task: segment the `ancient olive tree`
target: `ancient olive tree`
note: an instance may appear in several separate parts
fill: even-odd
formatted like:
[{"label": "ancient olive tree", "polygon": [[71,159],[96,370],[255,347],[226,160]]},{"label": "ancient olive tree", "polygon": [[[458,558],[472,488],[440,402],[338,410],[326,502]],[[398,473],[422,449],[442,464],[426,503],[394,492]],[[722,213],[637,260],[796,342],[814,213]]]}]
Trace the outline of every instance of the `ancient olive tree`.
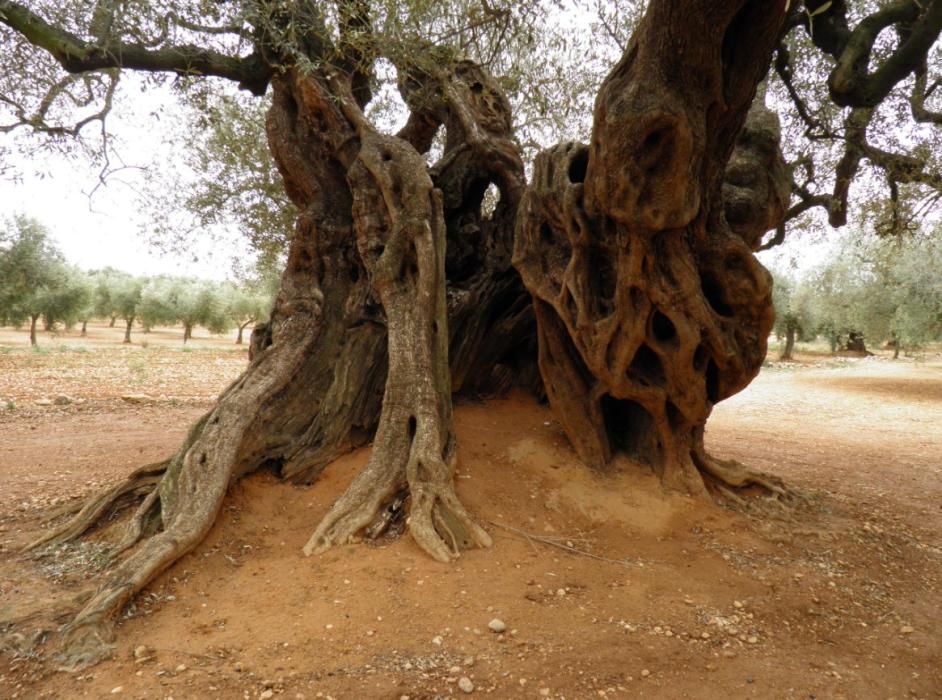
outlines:
[{"label": "ancient olive tree", "polygon": [[[754,483],[781,495],[777,480],[711,458],[703,448],[704,427],[713,405],[746,386],[760,369],[773,319],[770,277],[752,255],[766,231],[779,225],[791,201],[775,116],[752,99],[785,32],[812,12],[781,0],[653,1],[597,94],[590,144],[563,143],[537,156],[529,185],[515,134],[508,80],[497,80],[488,68],[535,51],[540,3],[371,3],[364,0],[216,3],[165,9],[100,0],[87,17],[70,4],[0,2],[4,50],[40,65],[52,58],[67,74],[51,73],[33,113],[23,108],[20,122],[48,130],[58,97],[85,94],[111,99],[121,70],[175,73],[188,85],[203,75],[234,81],[253,95],[272,94],[266,121],[267,142],[297,216],[278,293],[268,323],[253,336],[250,365],[194,427],[175,456],[139,470],[34,544],[79,537],[116,503],[136,498],[138,504],[115,548],[115,562],[62,634],[62,653],[75,666],[107,654],[113,618],[137,591],[200,542],[210,529],[232,482],[264,465],[290,481],[313,482],[334,457],[373,440],[369,463],[312,532],[306,554],[382,532],[408,506],[408,532],[430,556],[448,561],[465,548],[490,545],[490,537],[460,503],[452,482],[457,447],[451,423],[452,392],[496,393],[516,384],[544,391],[576,450],[588,465],[602,468],[619,452],[651,465],[669,486],[704,494],[705,479],[732,489]],[[395,134],[381,129],[368,110],[385,74],[394,78],[409,114]],[[870,81],[868,62],[855,60],[848,69],[855,79]],[[813,35],[832,12],[816,6]],[[937,2],[917,6],[919,16],[934,17]]]}]

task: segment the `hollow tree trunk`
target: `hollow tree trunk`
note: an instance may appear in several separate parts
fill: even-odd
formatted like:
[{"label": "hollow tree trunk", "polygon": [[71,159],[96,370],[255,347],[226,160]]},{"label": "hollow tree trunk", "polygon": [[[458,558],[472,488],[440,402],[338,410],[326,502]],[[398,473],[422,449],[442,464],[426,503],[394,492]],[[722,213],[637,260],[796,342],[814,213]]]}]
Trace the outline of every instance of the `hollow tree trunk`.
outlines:
[{"label": "hollow tree trunk", "polygon": [[747,161],[767,159],[770,164],[752,185],[734,167],[724,192],[723,175],[759,83],[766,71],[785,16],[784,3],[760,0],[712,2],[691,2],[652,2],[624,55],[603,83],[596,103],[591,145],[562,144],[539,155],[519,219],[514,261],[536,302],[540,368],[552,408],[583,461],[602,468],[619,452],[651,465],[668,486],[694,492],[703,491],[702,471],[738,486],[747,478],[709,459],[703,448],[703,428],[714,404],[744,388],[760,369],[773,319],[770,277],[751,253],[764,232],[780,220],[787,202],[775,119],[758,105],[731,164],[745,171]]},{"label": "hollow tree trunk", "polygon": [[32,315],[30,318],[30,333],[29,331],[30,345],[33,347],[37,346],[37,327],[38,315]]}]

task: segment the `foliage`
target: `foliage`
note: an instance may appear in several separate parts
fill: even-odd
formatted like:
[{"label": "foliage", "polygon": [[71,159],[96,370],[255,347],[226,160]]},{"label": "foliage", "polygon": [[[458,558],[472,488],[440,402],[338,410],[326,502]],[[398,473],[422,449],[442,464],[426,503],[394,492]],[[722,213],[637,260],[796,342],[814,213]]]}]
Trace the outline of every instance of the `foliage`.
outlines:
[{"label": "foliage", "polygon": [[241,327],[249,323],[257,323],[266,321],[272,304],[272,295],[259,284],[248,286],[238,286],[230,283],[222,286],[221,293],[224,300],[224,312],[235,325]]},{"label": "foliage", "polygon": [[777,336],[784,337],[790,332],[796,333],[802,338],[813,333],[815,324],[812,308],[813,293],[808,283],[800,283],[788,272],[773,269],[773,300],[776,316],[774,331]]},{"label": "foliage", "polygon": [[223,333],[232,325],[226,311],[226,304],[220,286],[208,281],[174,277],[157,277],[149,281],[142,289],[139,309],[140,317],[146,326],[180,323],[184,326],[184,343],[190,338],[194,327],[198,325],[204,326],[214,333]]},{"label": "foliage", "polygon": [[819,331],[830,338],[833,346],[852,332],[861,332],[870,344],[890,341],[906,348],[913,348],[937,339],[942,335],[942,286],[938,274],[942,260],[942,238],[937,230],[917,234],[900,239],[881,239],[873,235],[858,233],[844,237],[838,253],[828,262],[811,272],[807,284],[813,292],[809,308]]},{"label": "foliage", "polygon": [[89,301],[91,291],[81,272],[65,264],[63,257],[51,240],[49,232],[36,220],[16,214],[0,233],[0,323],[18,325],[28,320],[33,327],[37,318],[43,316],[50,327],[57,322],[73,323]]}]

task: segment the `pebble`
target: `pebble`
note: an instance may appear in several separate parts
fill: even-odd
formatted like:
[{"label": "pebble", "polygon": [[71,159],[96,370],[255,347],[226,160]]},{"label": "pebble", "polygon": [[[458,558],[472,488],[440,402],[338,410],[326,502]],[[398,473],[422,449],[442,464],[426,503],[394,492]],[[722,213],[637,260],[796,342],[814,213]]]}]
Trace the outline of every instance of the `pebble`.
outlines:
[{"label": "pebble", "polygon": [[743,607],[743,603],[738,600],[733,601],[733,606],[738,609],[740,609]]},{"label": "pebble", "polygon": [[180,664],[176,666],[175,670],[177,673],[181,673],[186,671],[187,670],[187,666],[183,664]]},{"label": "pebble", "polygon": [[900,628],[900,633],[903,634],[911,634],[914,632],[914,628],[909,625],[905,625]]},{"label": "pebble", "polygon": [[640,674],[642,677],[646,677],[650,676],[650,671],[647,669],[643,669]]},{"label": "pebble", "polygon": [[758,638],[755,636],[749,636],[746,640],[748,644],[755,644],[758,642]]},{"label": "pebble", "polygon": [[268,689],[259,694],[259,700],[268,700],[274,696],[274,690]]},{"label": "pebble", "polygon": [[458,682],[458,686],[461,691],[467,694],[473,693],[474,689],[474,685],[472,681],[467,676],[462,676]]},{"label": "pebble", "polygon": [[503,633],[506,629],[506,624],[501,620],[497,618],[493,618],[488,624],[490,630],[496,633]]},{"label": "pebble", "polygon": [[138,645],[134,650],[133,654],[135,659],[140,660],[144,660],[149,656],[149,652],[148,648],[144,645]]},{"label": "pebble", "polygon": [[123,692],[123,686],[116,686],[109,692],[112,694],[118,694]]}]

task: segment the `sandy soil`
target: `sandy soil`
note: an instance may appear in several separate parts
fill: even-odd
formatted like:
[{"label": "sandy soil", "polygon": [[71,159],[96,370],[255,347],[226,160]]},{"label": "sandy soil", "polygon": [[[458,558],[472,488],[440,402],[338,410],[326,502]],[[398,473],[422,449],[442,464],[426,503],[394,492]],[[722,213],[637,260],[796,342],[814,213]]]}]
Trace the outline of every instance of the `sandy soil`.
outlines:
[{"label": "sandy soil", "polygon": [[[492,550],[468,552],[450,566],[430,561],[407,537],[373,546],[349,546],[309,559],[299,552],[320,517],[368,457],[364,450],[337,461],[314,487],[281,485],[271,474],[257,474],[235,487],[209,539],[140,595],[119,624],[116,659],[75,675],[59,673],[44,655],[18,653],[10,647],[30,629],[3,624],[35,611],[55,609],[83,586],[101,560],[97,540],[26,559],[16,551],[41,529],[40,517],[62,499],[76,498],[172,451],[189,425],[238,372],[246,358],[225,348],[188,353],[152,347],[137,350],[146,372],[134,390],[148,399],[126,402],[128,351],[105,344],[92,352],[0,353],[0,624],[9,648],[0,657],[0,698],[431,698],[462,697],[458,679],[469,678],[476,694],[500,698],[942,698],[942,462],[942,358],[895,362],[878,359],[771,366],[743,393],[720,406],[709,424],[708,443],[715,454],[779,474],[810,501],[787,519],[760,518],[662,491],[655,477],[628,462],[606,474],[591,474],[577,463],[548,410],[523,397],[457,406],[456,427],[461,444],[458,493],[496,539]],[[68,393],[70,404],[35,404]],[[488,629],[494,618],[506,623],[503,634]],[[4,411],[2,400],[11,396],[17,409]]]}]

